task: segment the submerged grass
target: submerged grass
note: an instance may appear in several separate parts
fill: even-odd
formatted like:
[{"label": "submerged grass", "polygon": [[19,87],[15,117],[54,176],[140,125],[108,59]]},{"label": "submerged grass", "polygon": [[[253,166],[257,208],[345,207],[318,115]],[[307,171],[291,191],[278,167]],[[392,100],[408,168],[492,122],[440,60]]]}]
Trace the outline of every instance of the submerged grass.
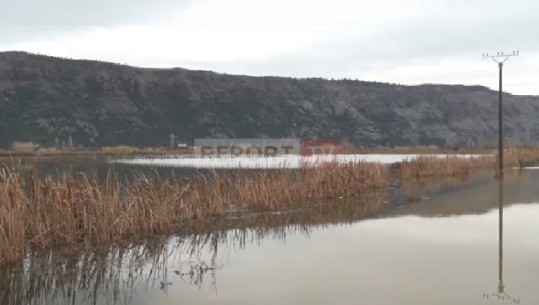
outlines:
[{"label": "submerged grass", "polygon": [[[480,169],[496,169],[497,161],[497,151],[493,151],[482,156],[476,156],[471,158],[460,155],[449,155],[445,157],[427,156],[423,156],[402,162],[398,166],[399,171],[402,181],[415,180],[426,178],[431,178],[451,176],[468,176],[473,170]],[[507,167],[517,167],[522,168],[539,164],[539,149],[535,148],[509,148],[504,151],[504,165]]]},{"label": "submerged grass", "polygon": [[511,166],[523,168],[529,166],[533,166],[539,164],[539,149],[533,148],[510,148],[505,151],[504,156],[504,162],[509,166]]},{"label": "submerged grass", "polygon": [[302,234],[308,236],[322,227],[351,223],[366,216],[384,206],[385,194],[377,192],[362,199],[360,204],[355,200],[345,200],[337,199],[328,204],[320,204],[288,213],[254,213],[231,221],[223,218],[207,223],[196,222],[184,225],[175,237],[155,236],[126,243],[114,244],[89,250],[84,249],[67,251],[45,250],[30,251],[26,259],[1,270],[0,279],[0,304],[127,304],[133,297],[150,289],[167,289],[166,283],[179,279],[186,284],[217,290],[216,274],[226,260],[225,258],[231,249],[237,251],[268,238],[286,241],[288,234]]},{"label": "submerged grass", "polygon": [[[48,248],[61,245],[75,247],[91,245],[108,245],[130,237],[138,238],[155,234],[171,232],[181,223],[187,221],[204,224],[222,219],[230,212],[284,211],[304,207],[314,208],[317,202],[333,198],[363,198],[381,189],[386,189],[390,180],[387,166],[372,163],[346,164],[331,163],[312,168],[264,170],[255,171],[243,170],[198,174],[179,180],[161,178],[156,175],[139,175],[130,180],[120,179],[112,169],[103,183],[97,177],[83,174],[41,178],[35,172],[28,175],[7,167],[0,168],[0,265],[19,260],[25,257],[28,247]],[[491,154],[479,157],[467,158],[457,155],[442,157],[424,156],[397,164],[397,173],[401,183],[429,179],[434,180],[446,177],[468,177],[474,169],[495,168],[496,157]],[[539,162],[539,149],[511,149],[506,151],[506,165],[522,167]]]},{"label": "submerged grass", "polygon": [[494,168],[496,161],[494,157],[490,155],[491,156],[485,156],[469,158],[458,156],[437,157],[429,156],[420,157],[400,163],[398,167],[402,181],[417,180],[417,179],[442,177],[447,176],[468,176],[472,170],[482,168]]},{"label": "submerged grass", "polygon": [[293,170],[284,170],[249,172],[240,170],[232,173],[217,172],[210,175],[200,175],[179,181],[152,176],[140,175],[131,180],[121,182],[114,171],[110,171],[105,182],[101,184],[96,177],[82,174],[73,176],[65,175],[54,178],[39,178],[35,173],[26,177],[8,168],[0,168],[0,265],[23,258],[29,245],[45,248],[56,246],[105,245],[130,237],[140,237],[172,231],[181,221],[191,220],[204,222],[221,217],[231,211],[264,211],[288,209],[324,199],[342,197],[359,197],[387,187],[388,180],[388,167],[377,164],[352,164],[339,166],[331,164],[322,167]]}]

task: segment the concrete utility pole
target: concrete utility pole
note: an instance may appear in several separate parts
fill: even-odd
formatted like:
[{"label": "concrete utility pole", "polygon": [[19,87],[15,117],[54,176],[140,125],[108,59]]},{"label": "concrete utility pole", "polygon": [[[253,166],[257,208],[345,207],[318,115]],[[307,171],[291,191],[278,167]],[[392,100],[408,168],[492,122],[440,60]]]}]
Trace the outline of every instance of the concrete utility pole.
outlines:
[{"label": "concrete utility pole", "polygon": [[483,59],[491,59],[498,64],[499,70],[499,93],[498,116],[498,128],[499,133],[498,141],[499,139],[498,148],[498,174],[501,178],[503,175],[503,125],[502,102],[502,85],[503,65],[510,57],[519,55],[519,51],[514,51],[510,54],[504,54],[503,52],[499,52],[495,55],[483,54]]}]

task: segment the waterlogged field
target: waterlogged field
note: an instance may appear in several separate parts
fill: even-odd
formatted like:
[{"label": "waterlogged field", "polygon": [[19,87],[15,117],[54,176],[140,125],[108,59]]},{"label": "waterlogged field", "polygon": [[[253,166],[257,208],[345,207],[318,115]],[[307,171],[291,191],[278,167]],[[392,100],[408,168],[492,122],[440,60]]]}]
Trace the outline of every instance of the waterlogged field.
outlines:
[{"label": "waterlogged field", "polygon": [[[90,251],[35,251],[23,262],[5,267],[0,272],[0,299],[7,304],[300,304],[499,304],[503,299],[505,303],[538,304],[539,298],[535,285],[539,280],[539,248],[534,235],[539,229],[539,192],[535,186],[539,181],[539,171],[528,171],[521,174],[515,173],[506,179],[503,197],[503,228],[500,222],[499,184],[489,177],[477,177],[467,183],[454,181],[427,195],[423,194],[419,202],[394,205],[374,197],[364,206],[348,200],[337,201],[313,209],[283,213],[253,213],[239,218],[232,214],[228,218],[202,226],[186,226],[175,234],[113,245]],[[500,228],[504,234],[500,245]]]},{"label": "waterlogged field", "polygon": [[419,157],[430,157],[443,159],[448,157],[466,159],[480,158],[486,156],[481,154],[377,154],[339,154],[317,155],[305,156],[304,155],[284,155],[271,157],[249,156],[217,157],[192,157],[176,158],[172,157],[166,158],[142,158],[112,159],[108,161],[114,164],[124,164],[166,167],[189,168],[216,169],[251,168],[249,169],[273,169],[284,168],[295,169],[305,167],[319,166],[324,164],[333,163],[337,164],[360,163],[369,163],[392,164],[409,160],[413,160]]},{"label": "waterlogged field", "polygon": [[[0,267],[0,304],[359,304],[497,304],[502,303],[539,304],[535,285],[539,280],[539,245],[535,239],[539,214],[539,171],[532,168],[525,170],[507,170],[503,184],[494,179],[493,156],[476,155],[438,156],[412,155],[334,155],[296,158],[285,156],[273,160],[260,158],[233,158],[218,160],[207,158],[148,158],[79,160],[13,160],[4,163],[15,170],[0,182],[8,200],[0,199],[1,208],[20,207],[22,212],[0,220],[3,230],[0,239],[17,231],[4,229],[20,217],[28,241],[20,244],[23,255]],[[11,191],[15,173],[22,179],[15,192]],[[49,203],[48,208],[34,204],[44,200]],[[28,222],[30,216],[39,216],[39,221]],[[112,167],[115,180],[109,180]]]}]

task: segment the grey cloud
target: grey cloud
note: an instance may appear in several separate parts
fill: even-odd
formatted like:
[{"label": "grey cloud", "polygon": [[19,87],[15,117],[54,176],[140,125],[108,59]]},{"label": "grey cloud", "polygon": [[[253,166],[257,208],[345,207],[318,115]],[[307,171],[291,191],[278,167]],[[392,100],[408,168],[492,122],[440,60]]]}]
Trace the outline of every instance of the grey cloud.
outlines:
[{"label": "grey cloud", "polygon": [[133,24],[150,24],[170,21],[173,16],[181,15],[182,11],[190,7],[192,0],[177,1],[173,0],[154,0],[150,1],[136,0],[93,0],[89,1],[75,0],[0,0],[0,46],[20,42],[31,41],[35,39],[46,39],[57,35],[70,34],[85,31],[96,27],[119,26]]},{"label": "grey cloud", "polygon": [[517,49],[530,52],[539,49],[539,40],[535,39],[539,25],[539,21],[532,15],[522,10],[521,14],[509,14],[498,19],[487,16],[482,19],[472,17],[452,22],[438,21],[428,18],[421,20],[409,20],[386,27],[372,30],[368,37],[360,37],[355,34],[354,28],[344,28],[339,32],[334,33],[331,38],[321,40],[310,48],[314,50],[320,50],[313,56],[318,57],[320,61],[329,62],[341,69],[346,69],[351,67],[382,67],[399,63],[417,63],[426,62],[443,58],[453,58],[480,57],[484,52],[510,51]]},{"label": "grey cloud", "polygon": [[[539,20],[535,16],[539,8],[539,2],[514,0],[510,3],[506,0],[462,0],[430,1],[422,0],[424,9],[404,19],[390,20],[380,16],[381,23],[343,23],[332,33],[320,37],[310,45],[291,53],[276,54],[272,57],[227,62],[197,61],[174,58],[162,58],[162,54],[138,54],[134,51],[131,64],[142,66],[172,66],[195,67],[231,73],[259,75],[342,77],[407,65],[417,65],[433,63],[449,59],[453,60],[468,59],[480,61],[482,53],[520,49],[524,56],[539,50],[539,41],[536,37],[539,26]],[[31,41],[37,37],[41,39],[56,35],[80,32],[95,27],[117,26],[130,24],[181,23],[181,19],[173,20],[169,18],[192,5],[194,1],[157,0],[153,1],[131,0],[102,0],[88,1],[66,0],[0,0],[0,46],[19,41]]]},{"label": "grey cloud", "polygon": [[94,0],[90,1],[74,0],[0,0],[0,24],[14,26],[106,26],[126,24],[142,24],[150,22],[158,22],[164,18],[168,18],[173,13],[177,13],[179,9],[184,9],[192,4],[191,0],[176,1],[172,0],[154,0],[150,1],[144,0]]},{"label": "grey cloud", "polygon": [[[370,71],[405,65],[413,65],[433,63],[444,59],[461,60],[481,60],[481,55],[486,52],[509,51],[519,49],[524,55],[539,51],[539,40],[535,39],[539,22],[529,14],[524,13],[520,15],[506,16],[504,20],[490,19],[483,20],[475,19],[471,22],[450,23],[427,20],[420,20],[369,29],[369,35],[365,36],[359,33],[365,32],[359,25],[343,27],[339,30],[319,40],[300,52],[280,55],[261,62],[252,62],[216,63],[211,66],[223,71],[237,71],[241,73],[272,74],[299,76],[329,76],[342,77],[353,71]],[[196,67],[205,63],[195,63]]]}]

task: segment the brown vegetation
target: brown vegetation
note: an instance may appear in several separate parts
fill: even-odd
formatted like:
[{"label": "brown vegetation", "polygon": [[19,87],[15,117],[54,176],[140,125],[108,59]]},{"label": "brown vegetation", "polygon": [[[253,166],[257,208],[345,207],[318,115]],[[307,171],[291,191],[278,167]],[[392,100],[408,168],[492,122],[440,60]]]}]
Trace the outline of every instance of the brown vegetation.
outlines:
[{"label": "brown vegetation", "polygon": [[446,147],[441,147],[434,145],[422,146],[418,145],[416,146],[406,146],[384,147],[352,147],[348,146],[343,148],[343,152],[347,154],[456,154],[454,155],[463,154],[490,154],[495,151],[491,148],[483,147],[454,147],[450,148]]},{"label": "brown vegetation", "polygon": [[522,168],[528,166],[536,165],[539,164],[539,149],[533,148],[512,148],[505,150],[504,157],[504,162],[506,166],[514,166]]},{"label": "brown vegetation", "polygon": [[50,147],[44,148],[36,148],[36,146],[30,142],[25,142],[12,147],[8,150],[0,149],[0,157],[34,157],[38,158],[43,157],[96,157],[119,156],[151,156],[174,155],[193,155],[194,151],[192,147],[169,149],[171,148],[159,147],[150,147],[140,148],[132,146],[123,145],[111,146],[107,146],[99,148],[73,148],[75,149]]},{"label": "brown vegetation", "polygon": [[423,156],[400,163],[398,167],[402,181],[431,177],[454,176],[468,176],[472,170],[482,168],[488,168],[490,167],[494,169],[495,159],[493,156],[487,156],[468,158],[456,155],[454,156],[441,157],[429,156]]},{"label": "brown vegetation", "polygon": [[319,168],[308,168],[295,171],[284,170],[253,172],[239,171],[232,174],[218,173],[208,176],[199,175],[179,182],[141,175],[131,181],[121,182],[111,170],[105,183],[100,184],[96,178],[83,175],[41,179],[34,175],[25,178],[17,172],[5,168],[0,170],[0,264],[19,259],[24,256],[27,244],[43,247],[62,245],[95,244],[108,244],[130,236],[139,237],[151,234],[170,232],[179,223],[187,220],[206,221],[215,217],[221,217],[230,211],[255,211],[288,209],[318,200],[339,197],[359,197],[387,186],[388,167],[376,164],[356,164],[341,166],[330,165]]},{"label": "brown vegetation", "polygon": [[[478,157],[468,158],[461,155],[450,155],[445,157],[429,156],[423,156],[403,162],[399,164],[399,170],[402,181],[422,179],[431,177],[454,176],[468,176],[472,170],[479,169],[496,169],[497,159],[496,151],[492,150],[489,154]],[[504,151],[504,166],[509,167],[525,167],[539,164],[539,149],[533,148],[511,148]]]},{"label": "brown vegetation", "polygon": [[222,265],[222,258],[231,249],[240,249],[266,238],[285,240],[289,234],[309,234],[321,227],[356,221],[382,208],[386,199],[384,192],[377,192],[358,200],[334,199],[328,204],[318,204],[286,213],[253,213],[233,219],[218,218],[211,222],[197,222],[187,223],[180,228],[177,237],[155,236],[125,243],[108,245],[97,249],[76,249],[69,251],[45,250],[30,251],[25,260],[3,268],[0,278],[0,299],[6,304],[32,304],[38,299],[47,304],[71,304],[81,300],[86,304],[96,304],[107,303],[98,298],[111,297],[110,304],[124,304],[125,298],[130,299],[135,295],[149,289],[167,289],[166,283],[181,278],[183,282],[200,287],[207,286],[211,289],[216,289],[216,273]]},{"label": "brown vegetation", "polygon": [[[387,165],[362,163],[345,165],[329,164],[320,167],[295,170],[284,169],[256,171],[240,170],[229,172],[216,172],[210,175],[197,174],[178,181],[142,175],[128,181],[121,181],[112,170],[105,183],[100,183],[96,177],[85,175],[68,176],[64,175],[54,178],[38,178],[37,174],[25,175],[7,168],[0,169],[0,264],[16,260],[24,256],[27,246],[31,245],[45,248],[57,245],[109,244],[127,237],[141,237],[152,234],[170,232],[181,222],[192,220],[202,223],[221,218],[230,212],[269,211],[280,211],[294,209],[303,206],[312,206],[313,202],[335,198],[360,198],[380,189],[386,189],[389,179]],[[423,179],[447,177],[467,177],[473,169],[495,168],[496,158],[492,155],[469,159],[456,155],[444,157],[426,156],[400,163],[397,172],[402,184]],[[506,164],[521,165],[539,161],[539,151],[532,149],[507,150]]]}]

